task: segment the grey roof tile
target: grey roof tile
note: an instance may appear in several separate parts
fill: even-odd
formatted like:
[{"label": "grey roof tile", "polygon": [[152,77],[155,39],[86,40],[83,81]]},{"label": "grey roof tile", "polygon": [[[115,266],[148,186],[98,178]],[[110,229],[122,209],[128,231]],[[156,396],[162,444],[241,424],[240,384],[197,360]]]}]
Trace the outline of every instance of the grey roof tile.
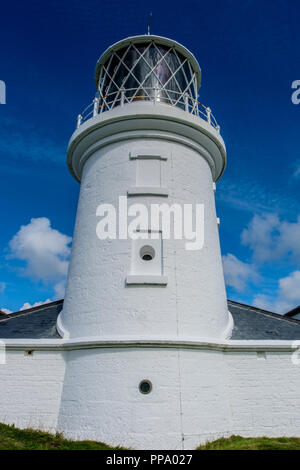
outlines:
[{"label": "grey roof tile", "polygon": [[251,340],[295,340],[300,339],[300,321],[260,309],[250,306],[232,301],[228,300],[228,304],[229,310],[233,316],[234,324],[232,339]]},{"label": "grey roof tile", "polygon": [[60,338],[60,337],[56,329],[56,322],[58,314],[62,310],[63,300],[58,301],[36,307],[0,317],[0,339],[7,339],[11,338],[16,339],[23,339]]}]

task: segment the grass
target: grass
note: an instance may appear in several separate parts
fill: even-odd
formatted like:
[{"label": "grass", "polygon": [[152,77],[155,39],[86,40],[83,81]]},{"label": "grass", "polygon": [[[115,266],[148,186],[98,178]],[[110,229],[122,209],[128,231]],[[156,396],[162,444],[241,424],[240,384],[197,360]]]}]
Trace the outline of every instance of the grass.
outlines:
[{"label": "grass", "polygon": [[207,443],[198,447],[197,450],[300,450],[300,438],[293,437],[289,438],[288,437],[272,438],[263,437],[255,438],[244,438],[240,436],[232,436],[229,438],[221,438],[215,441]]},{"label": "grass", "polygon": [[[61,434],[56,435],[30,429],[22,430],[8,425],[0,424],[0,450],[125,450],[124,448],[118,447],[111,447],[103,443],[94,441],[72,441],[65,439]],[[265,437],[257,438],[243,438],[239,436],[232,436],[229,438],[222,438],[204,445],[199,446],[197,450],[300,450],[300,438],[293,437],[269,438]]]},{"label": "grass", "polygon": [[113,448],[103,443],[94,441],[72,441],[65,439],[62,435],[58,434],[55,435],[39,431],[35,431],[30,429],[22,430],[18,429],[13,426],[11,426],[0,424],[0,450],[120,450],[123,448],[119,447]]}]

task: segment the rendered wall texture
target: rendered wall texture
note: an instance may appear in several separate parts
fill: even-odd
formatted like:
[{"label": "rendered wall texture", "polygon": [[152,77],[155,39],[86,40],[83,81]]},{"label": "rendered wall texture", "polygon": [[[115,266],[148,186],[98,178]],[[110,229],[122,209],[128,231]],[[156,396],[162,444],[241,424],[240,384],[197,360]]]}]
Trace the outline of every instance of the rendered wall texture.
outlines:
[{"label": "rendered wall texture", "polygon": [[44,430],[55,432],[56,428],[65,369],[64,353],[61,351],[41,351],[35,350],[32,355],[26,355],[26,352],[22,350],[7,350],[6,355],[6,364],[0,364],[0,393],[1,397],[0,414],[0,422],[8,424],[14,424],[18,427],[23,428],[31,428]]},{"label": "rendered wall texture", "polygon": [[[290,352],[226,352],[210,350],[166,349],[134,349],[90,350],[69,352],[58,429],[70,438],[101,440],[110,444],[142,449],[192,449],[201,443],[234,434],[245,436],[300,436],[300,398],[298,392],[300,384],[300,367],[292,364]],[[154,387],[149,395],[139,393],[138,385],[142,379],[150,379]]]},{"label": "rendered wall texture", "polygon": [[[258,352],[231,352],[221,353],[209,352],[203,355],[198,351],[191,351],[182,358],[182,370],[187,371],[182,374],[183,391],[182,396],[187,448],[194,447],[200,442],[234,434],[245,436],[300,436],[300,398],[297,391],[300,384],[300,366],[293,365],[291,361],[291,352],[277,352],[271,351],[264,353]],[[189,373],[187,368],[193,364],[194,372]],[[197,435],[199,428],[203,431]],[[213,385],[214,380],[218,386]]]},{"label": "rendered wall texture", "polygon": [[[69,351],[34,351],[33,356],[24,356],[24,351],[7,350],[7,365],[0,365],[0,390],[1,396],[0,421],[23,428],[29,427],[54,432],[58,430],[68,437],[74,439],[96,439],[110,444],[142,449],[192,449],[203,442],[234,434],[245,436],[300,436],[300,399],[298,391],[300,386],[300,366],[292,365],[290,352],[227,351],[155,348],[104,349],[100,348]],[[142,379],[150,379],[154,387],[149,395],[139,393],[138,385]],[[65,357],[68,363],[65,376]]]},{"label": "rendered wall texture", "polygon": [[[125,335],[140,335],[178,337],[186,336],[209,337],[221,337],[229,322],[221,259],[211,171],[206,161],[198,152],[183,145],[163,140],[147,139],[135,139],[110,145],[96,151],[85,163],[83,174],[66,292],[61,320],[65,328],[69,329],[71,337],[94,336],[98,337],[109,336],[116,338]],[[136,162],[129,155],[140,153],[142,148],[148,154],[158,154],[167,158],[161,165],[162,187],[169,189],[169,197],[140,196],[127,198],[128,205],[141,203],[149,207],[151,203],[184,204],[204,204],[205,216],[204,230],[205,242],[203,250],[187,251],[185,247],[186,240],[163,240],[163,255],[164,273],[168,278],[168,286],[126,286],[126,279],[131,270],[132,240],[99,240],[96,235],[96,226],[100,219],[95,216],[98,204],[112,204],[118,210],[120,196],[126,196],[128,190],[136,185]]]}]

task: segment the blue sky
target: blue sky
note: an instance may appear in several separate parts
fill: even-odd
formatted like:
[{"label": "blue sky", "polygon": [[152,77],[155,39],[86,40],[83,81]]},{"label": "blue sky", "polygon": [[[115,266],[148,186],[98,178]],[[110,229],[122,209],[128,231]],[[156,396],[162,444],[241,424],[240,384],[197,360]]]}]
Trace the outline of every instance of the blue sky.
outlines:
[{"label": "blue sky", "polygon": [[[217,211],[221,219],[220,236],[229,298],[281,312],[300,304],[300,192],[300,106],[291,103],[292,82],[300,78],[299,22],[300,2],[283,0],[268,1],[248,0],[164,2],[153,0],[150,7],[145,2],[112,0],[60,1],[7,2],[1,7],[0,56],[0,80],[5,81],[7,89],[7,105],[0,105],[1,230],[0,235],[0,307],[14,311],[37,302],[62,296],[78,197],[79,186],[68,172],[66,165],[66,147],[75,125],[76,116],[92,99],[95,93],[93,75],[97,59],[108,46],[124,37],[146,33],[149,10],[153,12],[152,33],[173,38],[191,50],[199,61],[203,76],[200,100],[212,109],[219,123],[228,150],[228,167],[217,187]],[[35,241],[41,239],[45,240],[37,250]]]}]

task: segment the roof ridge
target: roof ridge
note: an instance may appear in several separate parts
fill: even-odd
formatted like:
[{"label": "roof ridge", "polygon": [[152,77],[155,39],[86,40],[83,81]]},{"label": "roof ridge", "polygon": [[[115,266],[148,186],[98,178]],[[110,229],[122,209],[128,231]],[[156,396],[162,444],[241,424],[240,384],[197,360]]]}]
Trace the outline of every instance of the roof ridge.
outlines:
[{"label": "roof ridge", "polygon": [[9,319],[15,318],[15,317],[23,315],[34,312],[34,311],[38,311],[42,310],[51,306],[58,305],[61,303],[63,303],[64,299],[60,299],[62,300],[58,300],[46,303],[33,307],[19,311],[14,312],[10,314],[5,315],[2,319],[2,315],[0,318],[0,322],[5,321]]},{"label": "roof ridge", "polygon": [[233,304],[239,305],[243,307],[247,307],[252,310],[254,310],[259,313],[276,318],[280,320],[283,320],[292,322],[300,324],[300,320],[284,316],[286,315],[284,314],[280,314],[266,310],[256,307],[246,304],[228,299],[227,300],[227,301]]},{"label": "roof ridge", "polygon": [[296,315],[300,313],[300,305],[298,306],[284,314],[284,316],[289,317],[294,317],[292,316]]}]

